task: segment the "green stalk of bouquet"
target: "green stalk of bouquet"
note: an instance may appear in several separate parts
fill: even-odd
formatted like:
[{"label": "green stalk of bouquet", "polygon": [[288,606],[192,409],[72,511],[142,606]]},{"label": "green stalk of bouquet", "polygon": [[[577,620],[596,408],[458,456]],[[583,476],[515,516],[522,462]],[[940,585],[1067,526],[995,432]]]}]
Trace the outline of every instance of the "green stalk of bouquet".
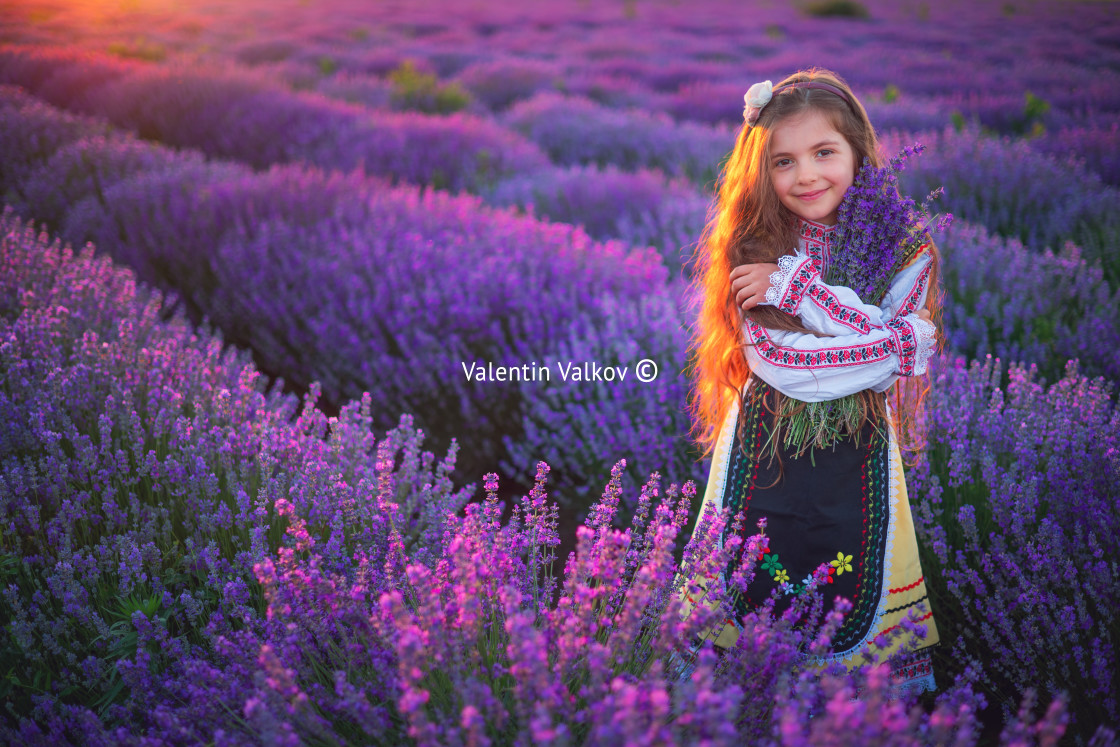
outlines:
[{"label": "green stalk of bouquet", "polygon": [[849,395],[837,399],[818,402],[802,402],[789,397],[783,397],[776,420],[777,426],[771,431],[762,452],[774,457],[780,443],[786,453],[797,459],[807,452],[814,467],[813,450],[831,448],[848,436],[852,437],[856,446],[860,446],[864,412],[858,395]]}]

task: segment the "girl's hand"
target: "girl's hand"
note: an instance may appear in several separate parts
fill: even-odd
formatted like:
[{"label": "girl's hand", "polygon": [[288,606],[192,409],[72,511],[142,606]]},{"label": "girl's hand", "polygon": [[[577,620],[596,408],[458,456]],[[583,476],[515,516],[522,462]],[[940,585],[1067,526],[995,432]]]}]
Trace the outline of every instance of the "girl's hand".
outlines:
[{"label": "girl's hand", "polygon": [[924,307],[916,312],[917,316],[924,321],[931,322],[931,316],[929,310]]},{"label": "girl's hand", "polygon": [[765,301],[765,295],[770,286],[770,274],[780,271],[778,265],[769,263],[758,263],[741,265],[734,268],[730,274],[732,292],[736,303],[744,310],[749,310]]}]

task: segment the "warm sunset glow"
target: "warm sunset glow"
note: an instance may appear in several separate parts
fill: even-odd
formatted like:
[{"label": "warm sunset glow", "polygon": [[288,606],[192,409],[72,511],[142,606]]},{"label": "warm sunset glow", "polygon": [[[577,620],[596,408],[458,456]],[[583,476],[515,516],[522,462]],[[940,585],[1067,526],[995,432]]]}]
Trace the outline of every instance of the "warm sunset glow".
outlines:
[{"label": "warm sunset glow", "polygon": [[1120,728],[1120,23],[1115,3],[1057,0],[0,0],[0,745],[563,745],[874,746],[1115,744]]}]

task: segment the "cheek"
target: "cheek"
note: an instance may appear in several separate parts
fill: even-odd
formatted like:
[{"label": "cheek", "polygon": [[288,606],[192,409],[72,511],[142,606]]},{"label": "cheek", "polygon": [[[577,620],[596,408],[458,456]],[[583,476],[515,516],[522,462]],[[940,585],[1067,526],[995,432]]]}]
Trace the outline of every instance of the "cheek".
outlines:
[{"label": "cheek", "polygon": [[790,186],[790,180],[787,174],[783,172],[771,172],[771,184],[779,196],[784,196],[785,192],[787,192]]},{"label": "cheek", "polygon": [[850,186],[854,181],[854,175],[847,165],[839,165],[833,172],[833,181],[837,186],[845,189]]}]

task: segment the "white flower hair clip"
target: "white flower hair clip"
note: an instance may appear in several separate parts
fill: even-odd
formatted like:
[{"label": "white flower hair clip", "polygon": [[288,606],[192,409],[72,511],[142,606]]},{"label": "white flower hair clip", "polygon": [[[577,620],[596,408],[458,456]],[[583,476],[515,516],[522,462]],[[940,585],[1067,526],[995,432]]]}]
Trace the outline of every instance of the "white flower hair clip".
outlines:
[{"label": "white flower hair clip", "polygon": [[758,118],[762,109],[772,99],[773,91],[771,80],[766,80],[752,85],[744,96],[745,105],[743,115],[747,124],[754,125]]},{"label": "white flower hair clip", "polygon": [[839,97],[852,106],[852,102],[848,94],[840,88],[824,82],[812,80],[800,81],[785,84],[774,89],[770,80],[765,80],[750,87],[744,96],[745,106],[743,115],[748,126],[753,126],[757,121],[763,108],[770,102],[774,94],[779,94],[792,89],[816,89],[826,91]]}]

